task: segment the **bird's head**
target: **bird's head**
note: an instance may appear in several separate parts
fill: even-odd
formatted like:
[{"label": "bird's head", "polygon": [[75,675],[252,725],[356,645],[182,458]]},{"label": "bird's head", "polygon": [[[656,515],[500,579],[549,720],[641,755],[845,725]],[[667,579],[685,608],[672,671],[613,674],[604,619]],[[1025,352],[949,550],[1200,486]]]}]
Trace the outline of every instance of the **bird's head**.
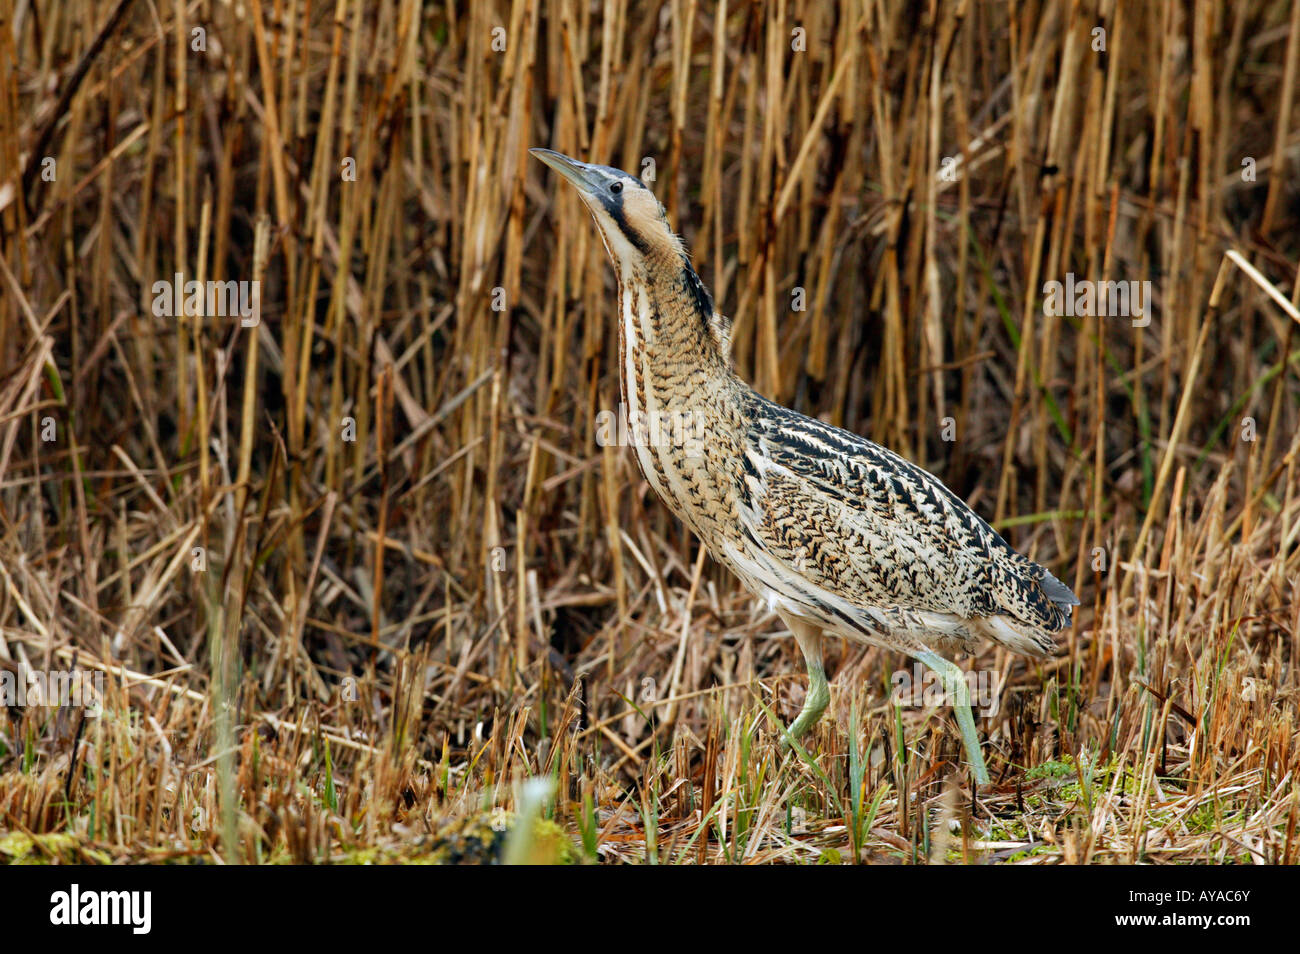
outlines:
[{"label": "bird's head", "polygon": [[711,297],[691,265],[683,242],[670,227],[662,204],[641,180],[623,171],[611,167],[585,163],[548,149],[531,148],[530,153],[550,167],[573,185],[593,216],[608,253],[620,276],[640,275],[680,292],[701,321],[701,325],[725,362],[730,358],[730,323],[724,316],[715,312]]},{"label": "bird's head", "polygon": [[595,219],[608,251],[616,266],[644,265],[648,260],[684,255],[682,243],[669,227],[663,207],[651,190],[636,177],[612,167],[585,163],[548,149],[534,148],[529,152],[557,172],[575,188]]}]

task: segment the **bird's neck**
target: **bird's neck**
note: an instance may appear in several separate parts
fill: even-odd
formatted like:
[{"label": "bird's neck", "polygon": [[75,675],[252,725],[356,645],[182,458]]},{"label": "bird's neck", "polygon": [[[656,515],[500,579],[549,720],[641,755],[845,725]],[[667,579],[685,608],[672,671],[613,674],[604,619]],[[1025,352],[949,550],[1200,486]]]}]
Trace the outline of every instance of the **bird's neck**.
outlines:
[{"label": "bird's neck", "polygon": [[743,412],[728,350],[720,345],[717,331],[723,320],[714,311],[709,294],[681,255],[619,270],[619,378],[636,460],[648,483],[673,512],[706,540],[717,539],[705,501],[726,495],[720,484],[734,485],[739,478],[723,464],[711,469],[704,464],[710,454],[732,463],[739,462]]},{"label": "bird's neck", "polygon": [[654,383],[658,388],[696,387],[731,374],[730,354],[717,331],[720,319],[715,316],[710,295],[688,261],[680,255],[666,254],[617,265],[619,285],[620,374],[625,392]]}]

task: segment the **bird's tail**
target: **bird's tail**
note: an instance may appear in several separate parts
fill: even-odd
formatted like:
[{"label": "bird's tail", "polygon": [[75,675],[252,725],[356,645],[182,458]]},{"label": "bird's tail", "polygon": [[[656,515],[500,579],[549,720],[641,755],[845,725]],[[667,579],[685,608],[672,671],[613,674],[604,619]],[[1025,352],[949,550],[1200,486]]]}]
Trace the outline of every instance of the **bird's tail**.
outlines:
[{"label": "bird's tail", "polygon": [[1064,615],[1068,623],[1073,606],[1079,605],[1080,601],[1068,586],[1063,583],[1044,567],[1040,566],[1041,576],[1038,581],[1038,585],[1047,597]]},{"label": "bird's tail", "polygon": [[1004,615],[981,617],[975,621],[984,635],[994,642],[1017,654],[1043,658],[1054,655],[1058,647],[1053,634],[1035,626],[1021,622],[1013,617]]},{"label": "bird's tail", "polygon": [[1069,626],[1073,607],[1080,602],[1071,590],[1041,565],[1030,563],[1030,576],[1022,578],[1023,587],[1019,593],[1029,598],[1018,607],[1014,604],[1004,603],[1007,612],[985,616],[975,621],[985,636],[1015,653],[1037,657],[1047,657],[1055,654],[1057,647],[1055,635]]}]

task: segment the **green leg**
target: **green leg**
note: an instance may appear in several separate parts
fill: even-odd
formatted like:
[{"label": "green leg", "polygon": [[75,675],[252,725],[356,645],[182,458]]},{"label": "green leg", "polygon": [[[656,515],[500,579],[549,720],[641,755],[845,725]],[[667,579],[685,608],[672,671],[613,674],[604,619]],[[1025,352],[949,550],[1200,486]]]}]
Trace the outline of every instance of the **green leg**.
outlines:
[{"label": "green leg", "polygon": [[990,781],[987,768],[980,749],[979,739],[972,713],[969,692],[962,669],[954,663],[933,653],[926,652],[915,655],[917,659],[932,669],[939,675],[947,693],[952,696],[954,710],[968,759],[977,785],[987,785]]},{"label": "green leg", "polygon": [[[798,641],[805,658],[809,680],[808,690],[802,709],[787,731],[790,738],[797,740],[820,719],[829,703],[830,693],[824,670],[821,647],[821,634],[818,628],[800,620],[783,617]],[[782,744],[787,745],[787,741],[783,737]]]}]

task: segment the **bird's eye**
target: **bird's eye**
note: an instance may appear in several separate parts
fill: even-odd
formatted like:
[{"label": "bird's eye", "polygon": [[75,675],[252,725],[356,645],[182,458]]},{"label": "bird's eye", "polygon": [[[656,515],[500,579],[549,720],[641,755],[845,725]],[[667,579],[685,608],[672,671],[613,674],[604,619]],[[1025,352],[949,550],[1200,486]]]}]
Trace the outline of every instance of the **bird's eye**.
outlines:
[{"label": "bird's eye", "polygon": [[610,189],[611,193],[617,194],[621,192],[623,187],[621,182],[616,181],[611,184]]}]

